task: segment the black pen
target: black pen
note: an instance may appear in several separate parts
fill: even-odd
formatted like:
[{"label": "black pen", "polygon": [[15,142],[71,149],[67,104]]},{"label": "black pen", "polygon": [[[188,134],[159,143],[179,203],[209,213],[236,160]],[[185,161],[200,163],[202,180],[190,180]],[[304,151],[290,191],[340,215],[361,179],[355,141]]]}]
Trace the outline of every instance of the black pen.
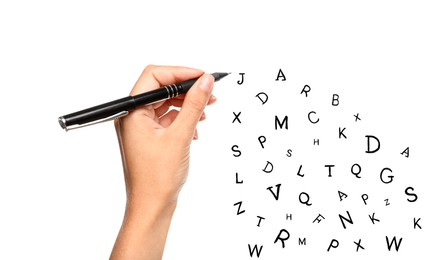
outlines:
[{"label": "black pen", "polygon": [[[134,96],[130,96],[106,103],[66,115],[59,117],[58,120],[61,127],[66,130],[66,131],[91,125],[115,119],[127,115],[132,110],[140,106],[151,104],[167,99],[173,98],[179,95],[186,93],[192,86],[198,78],[195,78],[179,83],[166,86],[147,92],[139,94]],[[218,81],[231,73],[211,73],[215,81]]]}]

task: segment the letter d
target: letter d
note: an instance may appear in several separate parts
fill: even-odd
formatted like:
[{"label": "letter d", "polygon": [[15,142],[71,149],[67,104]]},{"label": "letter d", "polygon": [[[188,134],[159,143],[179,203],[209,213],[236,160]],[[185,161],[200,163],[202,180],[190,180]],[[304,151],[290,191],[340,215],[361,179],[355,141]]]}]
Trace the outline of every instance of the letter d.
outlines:
[{"label": "letter d", "polygon": [[[374,136],[370,135],[366,135],[365,137],[367,138],[367,150],[364,152],[369,153],[373,153],[377,152],[380,148],[380,142],[378,138]],[[371,143],[370,145],[370,140],[371,138],[375,139],[377,143],[377,147],[373,150],[372,151],[370,147]]]}]

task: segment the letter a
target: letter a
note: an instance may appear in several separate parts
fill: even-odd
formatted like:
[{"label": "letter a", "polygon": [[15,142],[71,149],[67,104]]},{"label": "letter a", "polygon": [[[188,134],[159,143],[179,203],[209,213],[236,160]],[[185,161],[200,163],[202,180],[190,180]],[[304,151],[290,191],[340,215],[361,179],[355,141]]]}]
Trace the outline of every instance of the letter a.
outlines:
[{"label": "letter a", "polygon": [[281,69],[280,68],[277,76],[276,81],[279,81],[280,78],[282,78],[281,81],[286,81],[286,78]]},{"label": "letter a", "polygon": [[409,158],[409,147],[408,147],[400,154],[403,155],[407,158]]}]

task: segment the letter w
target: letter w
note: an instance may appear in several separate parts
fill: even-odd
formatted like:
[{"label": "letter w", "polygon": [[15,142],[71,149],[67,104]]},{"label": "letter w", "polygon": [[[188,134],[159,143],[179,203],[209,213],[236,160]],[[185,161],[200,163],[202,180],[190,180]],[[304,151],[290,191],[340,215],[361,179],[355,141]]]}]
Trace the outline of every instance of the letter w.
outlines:
[{"label": "letter w", "polygon": [[398,251],[401,243],[402,242],[402,238],[401,237],[398,242],[397,244],[396,237],[392,237],[394,238],[390,241],[392,242],[390,244],[389,241],[388,236],[386,236],[386,239],[388,250],[391,251],[393,243],[394,244],[395,244],[396,251]]},{"label": "letter w", "polygon": [[254,250],[257,256],[257,258],[259,258],[263,247],[262,245],[258,251],[258,248],[256,244],[252,249],[251,246],[252,245],[248,244],[249,251],[251,258],[252,258],[254,254]]}]

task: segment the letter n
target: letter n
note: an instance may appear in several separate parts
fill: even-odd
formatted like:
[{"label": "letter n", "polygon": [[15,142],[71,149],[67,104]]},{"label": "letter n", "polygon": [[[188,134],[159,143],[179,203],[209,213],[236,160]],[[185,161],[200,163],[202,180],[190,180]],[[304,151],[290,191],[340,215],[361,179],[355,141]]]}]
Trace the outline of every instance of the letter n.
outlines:
[{"label": "letter n", "polygon": [[353,224],[353,222],[349,212],[347,211],[346,211],[348,215],[348,218],[346,218],[343,216],[339,214],[339,217],[344,228],[345,230],[346,228],[346,226],[344,221],[343,220],[347,221],[348,223]]}]

